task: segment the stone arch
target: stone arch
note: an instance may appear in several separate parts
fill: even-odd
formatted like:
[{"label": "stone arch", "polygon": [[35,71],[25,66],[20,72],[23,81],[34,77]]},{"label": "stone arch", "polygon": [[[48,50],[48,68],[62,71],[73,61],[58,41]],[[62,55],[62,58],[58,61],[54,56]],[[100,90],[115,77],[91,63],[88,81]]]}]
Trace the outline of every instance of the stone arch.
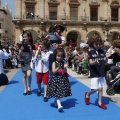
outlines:
[{"label": "stone arch", "polygon": [[81,35],[78,31],[74,30],[72,30],[68,32],[66,36],[67,45],[68,43],[69,45],[69,41],[72,40],[73,42],[77,42],[77,45],[79,45],[81,40]]},{"label": "stone arch", "polygon": [[110,40],[111,42],[115,40],[120,39],[120,32],[116,31],[112,31],[112,32],[110,36],[111,39]]},{"label": "stone arch", "polygon": [[87,35],[87,37],[86,35],[87,39],[95,34],[96,34],[101,38],[102,38],[101,35],[98,31],[90,31]]}]

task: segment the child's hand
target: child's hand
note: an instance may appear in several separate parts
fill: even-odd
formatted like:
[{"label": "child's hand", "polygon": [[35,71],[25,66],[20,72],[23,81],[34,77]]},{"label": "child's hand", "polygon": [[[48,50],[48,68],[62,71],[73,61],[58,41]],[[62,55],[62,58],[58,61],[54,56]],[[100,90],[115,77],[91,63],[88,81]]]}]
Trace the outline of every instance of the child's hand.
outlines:
[{"label": "child's hand", "polygon": [[67,68],[67,63],[65,63],[64,66],[64,68]]}]

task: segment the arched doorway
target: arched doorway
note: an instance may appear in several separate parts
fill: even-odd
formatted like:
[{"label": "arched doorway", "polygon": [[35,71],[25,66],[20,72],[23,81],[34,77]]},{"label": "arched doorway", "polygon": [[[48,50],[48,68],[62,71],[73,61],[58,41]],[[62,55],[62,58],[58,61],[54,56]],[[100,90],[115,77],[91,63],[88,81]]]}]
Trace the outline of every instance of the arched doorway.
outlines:
[{"label": "arched doorway", "polygon": [[117,40],[120,39],[120,33],[116,32],[113,32],[112,38],[112,42],[113,40]]},{"label": "arched doorway", "polygon": [[96,35],[100,37],[101,39],[101,36],[99,32],[95,31],[92,31],[88,33],[86,37],[87,37],[87,39],[95,34]]},{"label": "arched doorway", "polygon": [[76,43],[76,46],[79,46],[81,38],[80,34],[76,31],[72,31],[68,33],[66,38],[67,42],[67,44],[68,46],[71,40],[73,43]]}]

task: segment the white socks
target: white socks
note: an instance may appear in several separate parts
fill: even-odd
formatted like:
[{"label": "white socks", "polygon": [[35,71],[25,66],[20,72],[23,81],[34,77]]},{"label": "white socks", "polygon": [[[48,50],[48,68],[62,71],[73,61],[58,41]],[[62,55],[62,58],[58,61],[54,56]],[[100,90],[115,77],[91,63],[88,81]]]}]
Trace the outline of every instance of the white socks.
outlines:
[{"label": "white socks", "polygon": [[55,99],[54,104],[54,106],[56,102],[58,106],[58,110],[61,111],[63,107],[61,104],[61,103],[60,99]]}]

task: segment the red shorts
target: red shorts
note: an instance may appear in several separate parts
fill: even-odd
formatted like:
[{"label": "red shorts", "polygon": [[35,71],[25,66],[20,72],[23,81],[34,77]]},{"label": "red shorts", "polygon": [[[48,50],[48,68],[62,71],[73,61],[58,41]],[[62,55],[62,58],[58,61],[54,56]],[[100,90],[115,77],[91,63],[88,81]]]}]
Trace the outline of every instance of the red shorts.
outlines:
[{"label": "red shorts", "polygon": [[36,72],[36,83],[41,83],[43,81],[44,84],[48,84],[49,72],[49,71],[45,73],[42,73]]}]

